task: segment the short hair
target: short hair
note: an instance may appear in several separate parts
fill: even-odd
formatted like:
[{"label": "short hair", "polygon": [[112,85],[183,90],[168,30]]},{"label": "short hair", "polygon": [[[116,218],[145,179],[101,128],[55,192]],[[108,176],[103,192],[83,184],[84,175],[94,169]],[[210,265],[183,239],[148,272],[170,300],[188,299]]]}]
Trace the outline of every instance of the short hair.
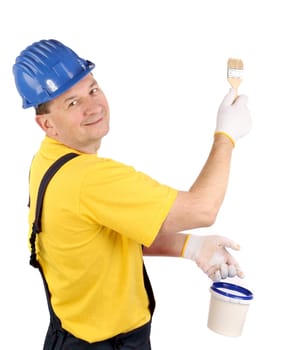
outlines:
[{"label": "short hair", "polygon": [[40,104],[35,107],[36,116],[37,115],[41,115],[46,114],[50,112],[49,105],[49,103],[50,101],[46,102]]}]

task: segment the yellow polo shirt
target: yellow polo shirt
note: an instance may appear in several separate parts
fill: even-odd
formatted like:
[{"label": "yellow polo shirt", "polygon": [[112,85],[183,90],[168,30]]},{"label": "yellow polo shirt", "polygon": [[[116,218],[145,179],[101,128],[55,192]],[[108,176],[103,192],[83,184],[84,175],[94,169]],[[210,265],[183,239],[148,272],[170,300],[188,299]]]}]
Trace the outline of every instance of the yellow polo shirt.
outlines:
[{"label": "yellow polo shirt", "polygon": [[[77,337],[90,342],[101,341],[123,332],[127,332],[145,324],[149,321],[148,299],[143,280],[141,245],[151,246],[177,195],[177,191],[156,181],[131,167],[112,160],[89,154],[81,154],[67,163],[55,175],[48,186],[43,203],[42,230],[36,241],[37,257],[41,265],[50,290],[53,309],[61,321],[62,327]],[[29,237],[35,214],[35,207],[38,188],[44,173],[55,160],[67,153],[75,151],[46,136],[32,162],[30,176],[30,188]]]}]

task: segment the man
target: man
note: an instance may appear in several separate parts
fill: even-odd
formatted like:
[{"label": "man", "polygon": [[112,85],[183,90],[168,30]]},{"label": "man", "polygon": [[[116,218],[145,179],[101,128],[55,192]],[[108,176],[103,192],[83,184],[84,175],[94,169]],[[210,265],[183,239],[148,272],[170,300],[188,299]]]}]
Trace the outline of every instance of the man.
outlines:
[{"label": "man", "polygon": [[92,73],[95,64],[81,58],[72,50],[56,40],[42,40],[32,44],[20,53],[13,67],[16,86],[23,101],[23,108],[34,107],[36,112],[36,121],[46,135],[32,162],[30,176],[30,205],[29,220],[31,233],[35,215],[37,193],[42,178],[47,169],[61,156],[73,152],[79,154],[58,171],[47,188],[43,204],[42,229],[35,242],[36,256],[48,289],[48,300],[51,313],[51,321],[45,341],[44,349],[64,350],[69,349],[130,349],[149,350],[153,298],[143,265],[143,255],[183,257],[193,260],[213,281],[236,276],[243,277],[243,272],[226,248],[239,249],[238,245],[229,239],[218,235],[206,236],[182,233],[182,231],[213,225],[225,195],[229,174],[232,152],[236,141],[250,131],[251,123],[246,96],[236,97],[235,91],[231,89],[222,102],[218,112],[213,144],[208,158],[200,174],[188,191],[180,191],[159,183],[148,176],[114,160],[97,157],[102,139],[109,131],[109,107],[105,96]]}]

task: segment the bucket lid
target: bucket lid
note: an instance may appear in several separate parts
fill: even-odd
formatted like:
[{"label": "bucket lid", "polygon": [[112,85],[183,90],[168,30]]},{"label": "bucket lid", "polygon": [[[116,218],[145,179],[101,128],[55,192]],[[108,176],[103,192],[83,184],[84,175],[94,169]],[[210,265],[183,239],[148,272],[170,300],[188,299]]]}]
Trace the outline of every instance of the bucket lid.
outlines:
[{"label": "bucket lid", "polygon": [[253,299],[253,293],[249,290],[241,286],[226,282],[214,282],[211,287],[212,290],[221,295],[232,298],[240,300],[249,300]]}]

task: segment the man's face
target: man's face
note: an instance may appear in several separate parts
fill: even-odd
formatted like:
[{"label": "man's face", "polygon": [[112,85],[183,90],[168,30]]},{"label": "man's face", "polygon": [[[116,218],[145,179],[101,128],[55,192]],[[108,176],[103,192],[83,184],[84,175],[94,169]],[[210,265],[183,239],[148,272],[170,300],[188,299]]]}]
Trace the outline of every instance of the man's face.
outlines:
[{"label": "man's face", "polygon": [[98,85],[92,74],[88,74],[79,82],[70,89],[49,103],[49,107],[50,113],[36,117],[37,121],[45,130],[47,135],[72,148],[87,153],[96,153],[100,145],[101,139],[109,132],[109,115],[110,115],[108,103],[104,94]]}]

